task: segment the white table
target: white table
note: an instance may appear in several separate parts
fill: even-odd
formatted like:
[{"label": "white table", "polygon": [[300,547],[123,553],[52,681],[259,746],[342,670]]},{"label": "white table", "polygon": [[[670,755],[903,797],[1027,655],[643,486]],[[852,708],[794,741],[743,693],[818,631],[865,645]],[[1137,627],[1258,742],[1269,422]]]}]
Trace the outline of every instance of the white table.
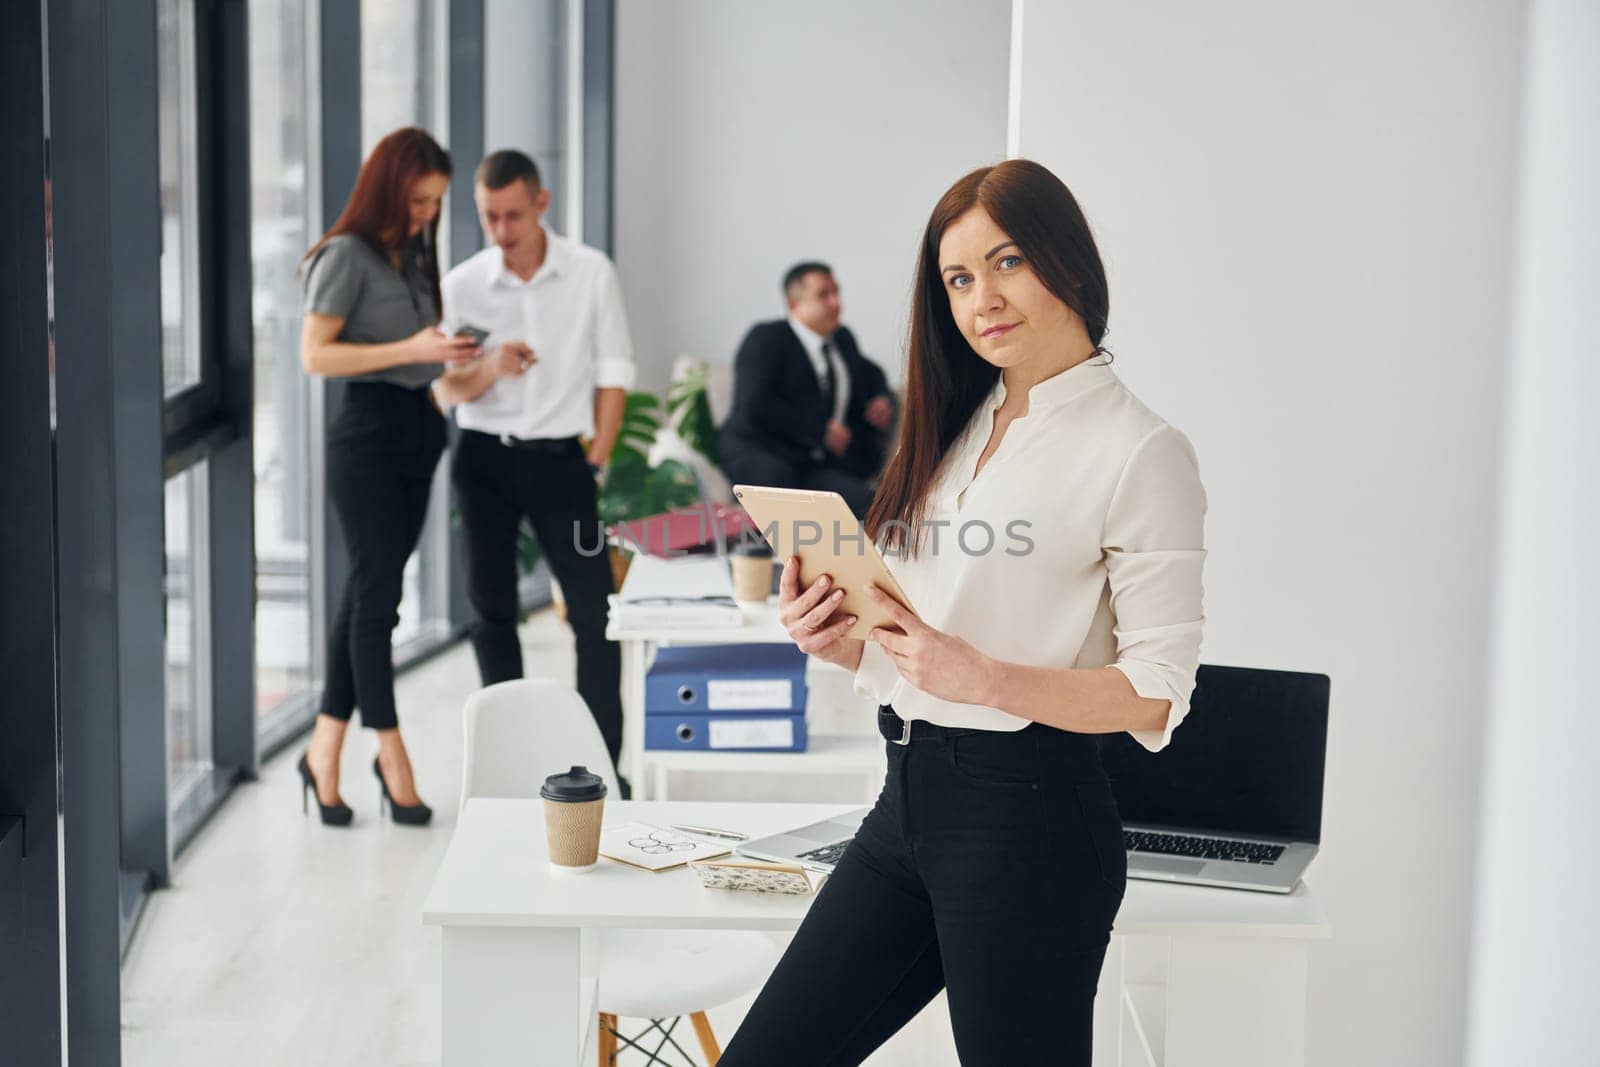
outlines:
[{"label": "white table", "polygon": [[[595,1061],[597,1026],[595,930],[608,927],[794,930],[813,898],[707,890],[688,869],[653,874],[606,861],[587,874],[555,874],[547,864],[540,801],[472,799],[467,804],[424,907],[423,922],[443,928],[443,1061],[446,1067],[506,1063],[519,1057],[543,1063],[589,1065]],[[1309,941],[1330,936],[1331,929],[1317,901],[1304,886],[1287,896],[1130,881],[1101,982],[1096,1008],[1096,1067],[1151,1064],[1172,1067],[1292,1067],[1303,1062],[1306,970]],[[732,828],[755,835],[771,833],[850,810],[844,805],[750,804],[618,801],[607,805],[607,822],[688,823]]]}]

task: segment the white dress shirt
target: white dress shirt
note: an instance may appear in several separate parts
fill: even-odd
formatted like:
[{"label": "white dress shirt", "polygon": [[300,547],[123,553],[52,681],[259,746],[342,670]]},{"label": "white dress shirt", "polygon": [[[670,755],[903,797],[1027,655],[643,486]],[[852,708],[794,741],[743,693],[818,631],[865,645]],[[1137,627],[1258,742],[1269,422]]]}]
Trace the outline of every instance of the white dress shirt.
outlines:
[{"label": "white dress shirt", "polygon": [[[937,475],[917,557],[888,556],[887,564],[923,622],[965,639],[982,652],[1001,661],[1053,668],[1118,668],[1140,696],[1172,702],[1164,730],[1129,732],[1151,752],[1164,747],[1188,709],[1198,663],[1202,626],[1203,523],[1207,500],[1188,438],[1141,404],[1106,364],[1094,358],[1032,387],[1026,414],[1010,423],[997,449],[974,480],[973,470],[990,437],[1006,389],[1002,379],[952,446]],[[888,653],[869,639],[854,681],[857,693],[894,706],[899,716],[954,727],[1015,731],[1031,721],[987,706],[948,702],[916,689],[900,677]],[[988,537],[982,522],[993,531],[993,546],[983,553]]]},{"label": "white dress shirt", "polygon": [[480,398],[456,405],[456,418],[461,428],[522,438],[558,438],[594,434],[594,395],[596,388],[631,388],[635,378],[633,351],[616,270],[604,253],[546,230],[547,247],[544,262],[526,282],[505,267],[502,249],[492,245],[457,265],[442,279],[443,330],[450,334],[465,324],[488,330],[485,352],[506,341],[522,341],[532,348],[538,360],[521,377],[499,378]]},{"label": "white dress shirt", "polygon": [[849,396],[849,378],[836,340],[829,347],[829,354],[825,356],[823,350],[824,343],[831,339],[818,334],[790,315],[788,321],[805,350],[818,377],[819,386],[826,395],[827,365],[832,362],[836,386],[832,420],[843,424]]}]

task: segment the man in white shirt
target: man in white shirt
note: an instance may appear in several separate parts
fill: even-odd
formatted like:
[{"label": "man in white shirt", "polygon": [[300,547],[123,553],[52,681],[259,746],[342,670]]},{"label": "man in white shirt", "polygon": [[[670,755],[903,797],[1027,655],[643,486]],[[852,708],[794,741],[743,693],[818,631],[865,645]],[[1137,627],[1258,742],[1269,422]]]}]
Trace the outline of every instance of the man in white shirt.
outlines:
[{"label": "man in white shirt", "polygon": [[840,493],[859,517],[871,502],[873,485],[883,465],[895,404],[882,370],[862,355],[850,330],[842,326],[839,287],[828,265],[810,260],[793,266],[782,280],[789,317],[758,324],[744,337],[735,359],[733,404],[718,439],[723,468],[734,483],[828,490]]},{"label": "man in white shirt", "polygon": [[543,554],[565,595],[568,621],[576,638],[577,687],[592,711],[615,764],[621,748],[620,652],[604,635],[613,576],[597,514],[595,473],[606,464],[620,427],[626,393],[635,378],[633,353],[615,268],[603,253],[549,231],[541,222],[551,199],[532,160],[521,152],[506,149],[487,156],[476,173],[475,196],[488,247],[456,266],[442,281],[445,332],[471,327],[487,331],[480,360],[446,373],[434,386],[442,407],[454,406],[461,432],[451,469],[465,532],[468,593],[477,618],[471,635],[483,685],[523,676],[516,626],[518,615],[517,531],[523,516],[529,518]]}]

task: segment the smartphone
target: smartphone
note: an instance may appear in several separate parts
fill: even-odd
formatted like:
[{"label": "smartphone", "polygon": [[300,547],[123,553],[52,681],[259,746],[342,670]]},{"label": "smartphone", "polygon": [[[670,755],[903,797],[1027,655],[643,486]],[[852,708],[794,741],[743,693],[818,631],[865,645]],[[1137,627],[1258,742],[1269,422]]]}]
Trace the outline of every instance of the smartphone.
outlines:
[{"label": "smartphone", "polygon": [[475,326],[467,325],[461,325],[453,336],[470,338],[477,346],[483,345],[489,335],[489,331]]}]

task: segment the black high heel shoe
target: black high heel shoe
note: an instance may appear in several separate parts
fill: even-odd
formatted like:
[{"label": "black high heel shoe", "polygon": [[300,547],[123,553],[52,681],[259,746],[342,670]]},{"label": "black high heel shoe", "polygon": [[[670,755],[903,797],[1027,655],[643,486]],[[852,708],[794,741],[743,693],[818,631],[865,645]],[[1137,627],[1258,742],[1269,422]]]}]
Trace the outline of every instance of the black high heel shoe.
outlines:
[{"label": "black high heel shoe", "polygon": [[412,805],[402,805],[395,802],[390,794],[378,760],[374,758],[373,771],[380,784],[380,814],[386,800],[390,817],[397,825],[424,826],[428,824],[433,813],[431,808],[423,803]]},{"label": "black high heel shoe", "polygon": [[302,801],[303,813],[309,810],[307,793],[317,797],[320,819],[323,825],[340,827],[349,826],[353,818],[353,810],[341,802],[334,805],[325,805],[321,803],[317,790],[316,780],[309,767],[306,755],[302,754],[297,764],[297,768],[302,782]]}]

